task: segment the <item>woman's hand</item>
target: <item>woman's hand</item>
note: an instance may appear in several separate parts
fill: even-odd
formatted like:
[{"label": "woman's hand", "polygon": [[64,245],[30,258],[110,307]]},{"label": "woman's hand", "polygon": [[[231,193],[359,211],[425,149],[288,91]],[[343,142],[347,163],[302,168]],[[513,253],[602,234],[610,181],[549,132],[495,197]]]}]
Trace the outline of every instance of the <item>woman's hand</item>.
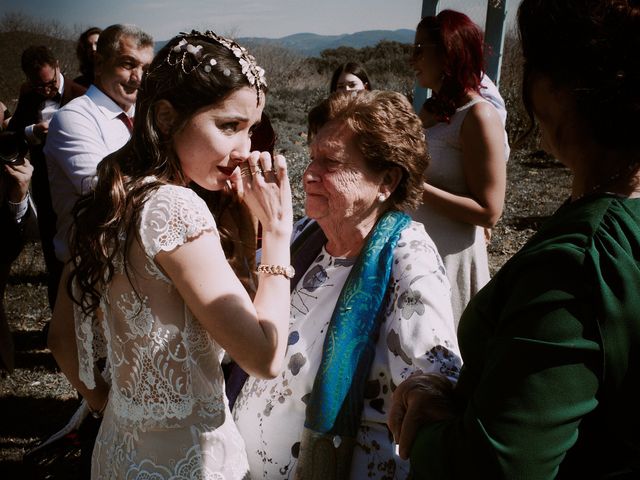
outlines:
[{"label": "woman's hand", "polygon": [[451,399],[453,389],[453,385],[445,376],[433,373],[413,375],[398,386],[394,392],[388,419],[388,426],[399,446],[399,454],[401,458],[408,459],[412,444],[419,429],[426,424],[450,418],[454,416]]},{"label": "woman's hand", "polygon": [[247,163],[236,169],[231,177],[232,186],[246,203],[252,214],[256,216],[265,232],[290,233],[293,221],[292,199],[285,158],[281,155],[275,155],[273,159],[269,153],[254,151],[249,156]]},{"label": "woman's hand", "polygon": [[[211,231],[190,239],[179,247],[169,251],[160,251],[154,258],[169,277],[193,314],[221,347],[248,373],[259,378],[273,378],[281,372],[288,339],[290,279],[283,275],[259,274],[258,285],[253,302],[229,264],[220,243],[219,232]],[[262,224],[262,263],[269,265],[288,266],[290,262],[289,242],[293,223],[291,195],[284,156],[276,156],[273,163],[270,153],[254,151],[250,154],[247,162],[234,170],[230,177],[233,189]],[[275,163],[275,172],[271,171]]]}]

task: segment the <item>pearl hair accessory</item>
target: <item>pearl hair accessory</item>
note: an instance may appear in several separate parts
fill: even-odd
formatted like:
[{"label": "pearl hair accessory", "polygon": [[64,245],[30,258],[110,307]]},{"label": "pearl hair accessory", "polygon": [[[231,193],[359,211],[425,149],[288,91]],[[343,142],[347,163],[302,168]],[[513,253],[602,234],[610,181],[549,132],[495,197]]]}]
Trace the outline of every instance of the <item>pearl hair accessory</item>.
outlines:
[{"label": "pearl hair accessory", "polygon": [[[211,72],[218,62],[211,54],[203,53],[203,46],[190,44],[188,40],[201,38],[210,39],[230,50],[237,59],[247,80],[252,87],[256,88],[259,99],[262,88],[267,86],[264,69],[257,65],[255,58],[243,47],[232,40],[218,35],[214,32],[209,30],[201,32],[192,29],[191,33],[180,32],[182,39],[169,51],[165,60],[168,65],[179,66],[185,74],[189,74],[201,67],[207,73]],[[222,71],[223,76],[231,76],[231,71],[225,67]]]}]

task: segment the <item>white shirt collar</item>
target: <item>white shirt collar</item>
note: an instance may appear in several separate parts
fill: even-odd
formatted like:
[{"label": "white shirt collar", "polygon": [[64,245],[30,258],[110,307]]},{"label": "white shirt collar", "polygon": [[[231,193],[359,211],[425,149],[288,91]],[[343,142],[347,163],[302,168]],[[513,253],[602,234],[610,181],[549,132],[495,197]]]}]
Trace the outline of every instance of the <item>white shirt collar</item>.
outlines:
[{"label": "white shirt collar", "polygon": [[[112,119],[117,117],[123,112],[122,108],[118,105],[108,96],[96,86],[92,84],[85,94],[91,99],[107,118]],[[135,110],[135,105],[134,105],[125,113],[131,117],[133,117]]]}]

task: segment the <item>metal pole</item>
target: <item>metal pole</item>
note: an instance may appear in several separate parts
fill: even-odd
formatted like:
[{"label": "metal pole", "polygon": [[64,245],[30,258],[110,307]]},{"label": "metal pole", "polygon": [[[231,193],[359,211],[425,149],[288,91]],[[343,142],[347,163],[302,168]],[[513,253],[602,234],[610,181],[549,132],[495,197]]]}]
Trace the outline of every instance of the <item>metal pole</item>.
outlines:
[{"label": "metal pole", "polygon": [[430,16],[436,15],[437,7],[439,0],[423,0],[422,10],[421,17]]},{"label": "metal pole", "polygon": [[489,48],[486,60],[486,73],[498,87],[499,84],[501,65],[503,53],[505,32],[504,27],[506,19],[506,0],[488,0],[485,31],[485,42]]}]

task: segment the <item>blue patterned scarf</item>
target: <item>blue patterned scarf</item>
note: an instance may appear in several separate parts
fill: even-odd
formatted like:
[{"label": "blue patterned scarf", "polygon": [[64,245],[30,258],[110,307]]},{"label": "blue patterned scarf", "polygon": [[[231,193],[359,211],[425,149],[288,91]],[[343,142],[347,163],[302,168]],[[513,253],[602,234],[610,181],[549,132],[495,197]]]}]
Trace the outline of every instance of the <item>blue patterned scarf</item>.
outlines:
[{"label": "blue patterned scarf", "polygon": [[326,480],[348,476],[355,439],[360,425],[364,399],[364,388],[373,361],[381,320],[384,316],[383,309],[392,268],[394,252],[402,231],[410,224],[410,217],[402,212],[392,211],[382,216],[373,229],[366,244],[353,267],[344,285],[332,315],[324,343],[322,358],[306,410],[305,429],[302,440],[296,478],[320,478]]}]

